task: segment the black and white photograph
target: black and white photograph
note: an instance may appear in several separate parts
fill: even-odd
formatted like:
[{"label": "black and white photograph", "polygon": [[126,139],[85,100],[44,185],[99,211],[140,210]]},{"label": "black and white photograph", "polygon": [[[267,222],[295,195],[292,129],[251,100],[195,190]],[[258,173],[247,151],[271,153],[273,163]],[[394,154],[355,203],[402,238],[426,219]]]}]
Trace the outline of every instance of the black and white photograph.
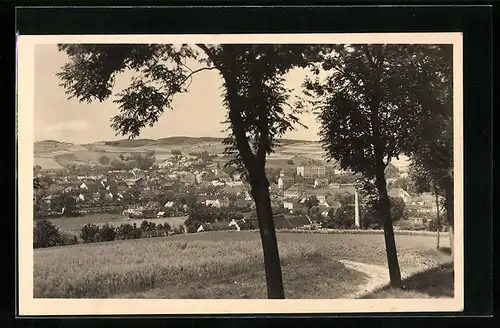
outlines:
[{"label": "black and white photograph", "polygon": [[460,33],[357,34],[139,35],[18,36],[19,236],[19,301],[21,314],[293,313],[460,311],[463,305],[462,66],[462,37]]}]

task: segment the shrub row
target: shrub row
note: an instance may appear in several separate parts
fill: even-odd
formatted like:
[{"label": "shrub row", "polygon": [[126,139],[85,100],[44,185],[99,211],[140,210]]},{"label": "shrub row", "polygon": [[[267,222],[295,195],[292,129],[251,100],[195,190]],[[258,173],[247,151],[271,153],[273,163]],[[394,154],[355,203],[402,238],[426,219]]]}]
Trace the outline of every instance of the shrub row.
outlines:
[{"label": "shrub row", "polygon": [[107,241],[133,239],[146,238],[166,236],[170,234],[182,233],[181,229],[172,229],[168,223],[158,224],[144,220],[139,227],[134,223],[133,225],[126,223],[119,226],[114,226],[107,224],[100,226],[90,223],[81,228],[80,237],[84,243],[89,243]]}]

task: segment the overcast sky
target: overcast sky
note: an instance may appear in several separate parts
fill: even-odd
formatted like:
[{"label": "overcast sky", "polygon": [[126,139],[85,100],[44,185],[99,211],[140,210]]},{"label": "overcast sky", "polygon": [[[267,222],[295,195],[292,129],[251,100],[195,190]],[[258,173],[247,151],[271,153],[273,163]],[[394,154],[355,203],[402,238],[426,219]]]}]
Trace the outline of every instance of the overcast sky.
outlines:
[{"label": "overcast sky", "polygon": [[[113,103],[111,98],[104,102],[80,103],[75,99],[68,100],[63,88],[59,86],[60,81],[55,75],[69,58],[64,52],[59,52],[55,44],[44,44],[35,46],[35,119],[37,123],[35,129],[35,139],[38,141],[50,139],[75,143],[86,143],[107,140],[121,139],[126,137],[116,136],[110,125],[110,118],[118,113],[117,104]],[[139,138],[149,138],[154,139],[172,136],[209,136],[213,137],[226,136],[227,134],[221,131],[226,127],[220,123],[225,119],[225,110],[221,103],[221,79],[216,70],[199,72],[195,77],[187,94],[179,95],[174,98],[173,105],[174,110],[164,112],[154,127],[143,129]],[[296,130],[288,133],[284,138],[310,140],[318,140],[318,125],[313,114],[303,114],[300,121],[309,127],[305,129],[298,126]],[[287,86],[298,88],[304,76],[301,71],[293,71],[287,79]],[[119,91],[129,84],[126,75],[116,80],[115,91]]]}]

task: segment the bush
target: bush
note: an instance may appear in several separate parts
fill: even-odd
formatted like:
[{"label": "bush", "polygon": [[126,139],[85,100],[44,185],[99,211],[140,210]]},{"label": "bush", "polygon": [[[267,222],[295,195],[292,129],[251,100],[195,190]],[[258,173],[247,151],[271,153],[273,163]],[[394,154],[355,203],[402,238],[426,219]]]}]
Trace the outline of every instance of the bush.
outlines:
[{"label": "bush", "polygon": [[198,232],[197,231],[200,225],[202,225],[202,222],[198,220],[194,219],[193,220],[190,216],[188,219],[186,219],[185,223],[184,223],[187,228],[187,232],[190,233]]},{"label": "bush", "polygon": [[256,227],[253,221],[247,220],[243,221],[245,222],[239,222],[238,225],[240,226],[240,230],[252,230],[256,229]]},{"label": "bush", "polygon": [[34,233],[33,248],[41,248],[57,246],[61,245],[62,241],[62,238],[58,228],[49,221],[45,219],[37,219],[34,223]]},{"label": "bush", "polygon": [[163,224],[160,224],[156,225],[155,229],[155,233],[154,236],[166,236],[170,233],[171,229],[170,225],[167,223]]},{"label": "bush", "polygon": [[81,228],[80,238],[82,239],[84,243],[90,243],[98,241],[100,237],[99,234],[99,226],[98,226],[94,224],[90,223]]},{"label": "bush", "polygon": [[209,224],[205,227],[204,227],[206,231],[221,231],[233,230],[237,229],[233,226],[229,227],[228,222],[217,222]]},{"label": "bush", "polygon": [[429,227],[425,224],[414,223],[413,221],[409,220],[402,220],[398,222],[396,222],[398,223],[394,226],[399,228],[399,230],[403,230],[418,231],[427,230],[428,228]]},{"label": "bush", "polygon": [[116,235],[116,239],[124,240],[125,239],[136,239],[141,238],[142,233],[142,229],[138,228],[135,223],[131,225],[127,223],[125,224],[121,224],[116,230],[117,234]]},{"label": "bush", "polygon": [[98,233],[98,237],[99,241],[111,241],[115,240],[116,236],[116,232],[114,227],[110,226],[109,224],[105,224],[105,225],[99,228]]},{"label": "bush", "polygon": [[66,233],[61,233],[61,244],[62,246],[78,244],[79,243],[78,240],[77,236],[68,234]]}]

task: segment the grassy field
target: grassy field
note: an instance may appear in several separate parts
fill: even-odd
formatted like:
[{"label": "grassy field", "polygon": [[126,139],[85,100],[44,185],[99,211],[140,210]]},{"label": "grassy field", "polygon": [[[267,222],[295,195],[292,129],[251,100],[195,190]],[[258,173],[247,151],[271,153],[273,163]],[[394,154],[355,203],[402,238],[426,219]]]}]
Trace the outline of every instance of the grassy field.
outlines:
[{"label": "grassy field", "polygon": [[[67,144],[55,142],[39,142],[35,144],[35,154],[34,152],[35,165],[39,165],[45,169],[49,169],[60,168],[72,164],[82,164],[97,160],[104,155],[112,159],[116,157],[121,153],[130,152],[144,152],[150,150],[154,150],[157,158],[157,162],[163,162],[169,155],[172,150],[179,150],[186,155],[191,152],[198,152],[207,151],[212,154],[219,154],[223,152],[224,146],[219,138],[195,138],[175,137],[156,140],[143,139],[137,140],[122,140],[116,145],[107,145],[103,142],[100,142],[84,146]],[[276,153],[270,155],[270,167],[278,167],[283,161],[286,165],[287,160],[295,156],[310,156],[319,159],[324,153],[321,149],[319,143],[305,143],[298,141],[286,140],[283,147],[277,150]]]},{"label": "grassy field", "polygon": [[[143,219],[137,220],[131,220],[124,216],[119,214],[97,213],[99,214],[90,214],[80,217],[67,217],[49,219],[49,221],[59,228],[60,231],[63,232],[78,236],[80,233],[82,227],[90,223],[98,225],[103,225],[107,223],[114,226],[118,226],[123,223],[136,224],[139,226],[144,220]],[[171,217],[167,218],[151,219],[146,220],[158,224],[163,224],[166,222],[172,227],[176,227],[181,226],[187,217]]]},{"label": "grassy field", "polygon": [[[119,298],[266,298],[266,290],[261,247],[258,233],[245,231],[239,232],[224,231],[154,238],[68,246],[34,250],[34,297]],[[279,233],[278,240],[283,269],[286,298],[339,298],[354,291],[355,287],[366,282],[367,277],[359,272],[349,270],[336,260],[341,259],[385,265],[385,249],[382,235],[331,235]],[[434,250],[434,238],[423,236],[396,236],[402,272],[423,264],[429,265],[449,260],[449,255]]]}]

